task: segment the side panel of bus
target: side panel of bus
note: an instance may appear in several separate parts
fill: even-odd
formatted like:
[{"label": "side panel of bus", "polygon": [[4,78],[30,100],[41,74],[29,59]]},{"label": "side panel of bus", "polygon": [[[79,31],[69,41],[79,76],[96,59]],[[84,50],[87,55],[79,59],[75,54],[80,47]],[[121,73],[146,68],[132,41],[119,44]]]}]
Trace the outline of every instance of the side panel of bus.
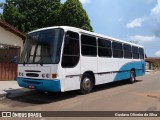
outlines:
[{"label": "side panel of bus", "polygon": [[[115,71],[119,70],[118,69],[118,59],[110,58],[100,58],[99,56],[98,61],[98,74],[99,72],[98,76],[98,80],[97,78],[96,83],[97,85],[100,84],[111,82],[113,81],[117,73]],[[103,80],[103,82],[98,82],[102,80]]]}]

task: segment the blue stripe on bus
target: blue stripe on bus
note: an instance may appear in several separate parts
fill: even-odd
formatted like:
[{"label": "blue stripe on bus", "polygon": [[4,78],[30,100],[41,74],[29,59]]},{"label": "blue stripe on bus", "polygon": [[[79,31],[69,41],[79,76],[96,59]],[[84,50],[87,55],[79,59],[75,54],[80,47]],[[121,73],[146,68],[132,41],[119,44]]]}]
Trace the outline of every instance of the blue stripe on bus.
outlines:
[{"label": "blue stripe on bus", "polygon": [[36,88],[34,89],[45,91],[58,92],[62,91],[61,90],[60,80],[56,79],[52,80],[44,80],[46,79],[42,80],[39,80],[35,79],[37,80],[32,79],[22,78],[18,77],[17,80],[18,83],[20,87],[21,87],[29,88],[29,86],[33,86]]},{"label": "blue stripe on bus", "polygon": [[132,62],[128,63],[121,67],[122,68],[118,71],[122,71],[123,72],[118,72],[114,80],[115,81],[123,80],[126,79],[130,78],[130,73],[131,69],[135,68],[133,69],[135,69],[136,77],[141,76],[145,74],[145,68],[146,64],[145,66],[145,61],[142,61],[138,62]]}]

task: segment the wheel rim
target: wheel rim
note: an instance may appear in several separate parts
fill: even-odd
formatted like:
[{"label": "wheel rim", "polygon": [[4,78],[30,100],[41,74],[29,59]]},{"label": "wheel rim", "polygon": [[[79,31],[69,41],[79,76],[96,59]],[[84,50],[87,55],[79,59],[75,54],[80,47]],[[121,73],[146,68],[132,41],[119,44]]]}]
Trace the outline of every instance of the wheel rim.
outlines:
[{"label": "wheel rim", "polygon": [[83,86],[84,90],[90,90],[91,86],[91,84],[92,84],[90,79],[88,78],[84,78],[82,86]]}]

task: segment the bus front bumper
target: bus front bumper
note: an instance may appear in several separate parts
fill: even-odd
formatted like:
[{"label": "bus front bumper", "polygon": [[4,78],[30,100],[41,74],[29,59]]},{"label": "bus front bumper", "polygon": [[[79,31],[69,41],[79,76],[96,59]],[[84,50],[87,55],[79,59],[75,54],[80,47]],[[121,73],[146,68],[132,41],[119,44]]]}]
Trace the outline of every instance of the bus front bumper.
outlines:
[{"label": "bus front bumper", "polygon": [[60,92],[61,90],[60,80],[59,79],[49,80],[42,79],[40,80],[34,79],[22,78],[18,77],[17,80],[18,83],[20,87],[28,88],[33,89],[45,91],[56,92]]}]

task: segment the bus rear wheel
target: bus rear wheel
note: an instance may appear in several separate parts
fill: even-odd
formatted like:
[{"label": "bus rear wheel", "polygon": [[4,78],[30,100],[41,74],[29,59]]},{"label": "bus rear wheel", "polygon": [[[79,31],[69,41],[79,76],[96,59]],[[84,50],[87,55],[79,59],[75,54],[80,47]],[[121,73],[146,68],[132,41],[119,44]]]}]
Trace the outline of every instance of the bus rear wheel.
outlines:
[{"label": "bus rear wheel", "polygon": [[81,94],[86,94],[90,93],[93,88],[94,84],[93,80],[93,76],[87,73],[85,74],[84,74],[81,80],[80,90]]},{"label": "bus rear wheel", "polygon": [[135,71],[133,70],[130,72],[130,76],[129,83],[132,84],[136,81]]}]

